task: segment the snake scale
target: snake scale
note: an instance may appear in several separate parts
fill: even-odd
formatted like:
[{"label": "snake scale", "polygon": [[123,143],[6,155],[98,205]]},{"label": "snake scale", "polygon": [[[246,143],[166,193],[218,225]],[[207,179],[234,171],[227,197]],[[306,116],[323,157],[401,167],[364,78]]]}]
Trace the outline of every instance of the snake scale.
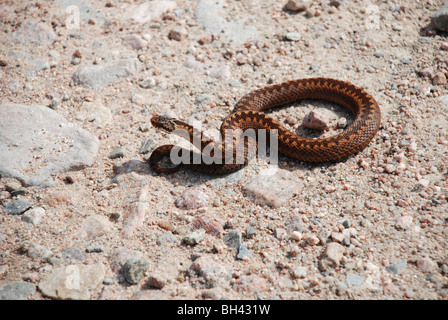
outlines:
[{"label": "snake scale", "polygon": [[[351,155],[358,153],[366,147],[378,130],[381,122],[381,112],[376,100],[364,90],[348,82],[326,78],[309,78],[290,81],[252,91],[239,100],[231,114],[224,119],[220,130],[223,138],[220,142],[209,139],[190,125],[179,120],[159,115],[153,115],[151,122],[153,126],[170,133],[179,130],[186,133],[182,137],[191,141],[200,141],[200,145],[194,145],[203,152],[205,147],[215,150],[221,150],[223,155],[228,148],[237,149],[236,143],[242,145],[245,151],[242,159],[237,156],[236,152],[232,151],[232,161],[224,161],[215,163],[197,162],[192,161],[195,151],[185,149],[180,151],[187,152],[191,161],[168,167],[160,165],[163,159],[169,157],[174,145],[163,145],[154,150],[148,161],[153,170],[160,173],[169,173],[177,171],[181,165],[187,166],[192,170],[214,175],[225,174],[237,170],[246,165],[250,159],[256,155],[255,151],[249,149],[250,144],[247,139],[240,139],[233,137],[231,143],[224,144],[226,130],[238,130],[244,132],[249,129],[264,129],[270,132],[276,132],[278,140],[278,153],[306,162],[332,162],[344,160]],[[298,136],[261,111],[274,108],[303,99],[323,100],[337,104],[349,110],[353,116],[353,121],[339,134],[324,139],[312,139]]]}]

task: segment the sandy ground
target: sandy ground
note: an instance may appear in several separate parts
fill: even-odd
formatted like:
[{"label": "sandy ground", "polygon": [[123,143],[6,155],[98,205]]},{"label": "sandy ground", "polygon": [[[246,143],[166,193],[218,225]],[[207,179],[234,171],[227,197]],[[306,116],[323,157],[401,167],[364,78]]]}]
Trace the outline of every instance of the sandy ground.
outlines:
[{"label": "sandy ground", "polygon": [[[0,60],[1,90],[0,103],[37,104],[51,107],[60,115],[99,138],[100,145],[94,164],[81,170],[56,174],[45,186],[24,186],[19,194],[7,190],[18,180],[0,178],[1,203],[3,207],[18,199],[28,200],[36,208],[44,208],[39,221],[28,223],[23,214],[0,213],[0,293],[8,294],[5,284],[24,282],[32,285],[27,299],[69,298],[106,299],[447,299],[448,295],[448,145],[448,87],[446,83],[448,60],[447,35],[429,27],[431,15],[442,5],[442,1],[323,1],[306,2],[307,10],[295,13],[284,10],[285,0],[221,1],[219,10],[203,0],[200,14],[196,1],[176,0],[174,8],[144,23],[125,18],[128,8],[143,1],[92,1],[91,8],[100,12],[70,30],[67,13],[57,1],[2,1],[2,11]],[[169,112],[184,120],[199,121],[204,129],[216,129],[242,95],[269,84],[307,77],[327,77],[349,81],[370,93],[380,105],[383,120],[379,132],[364,151],[338,164],[309,165],[280,156],[279,168],[290,172],[300,189],[277,208],[263,204],[262,195],[249,195],[244,189],[266,165],[256,161],[231,177],[211,177],[186,170],[170,175],[157,175],[143,161],[151,154],[138,154],[144,139],[152,139],[152,149],[173,139],[149,125],[150,114]],[[133,57],[143,64],[140,71],[93,90],[74,83],[71,77],[80,68]],[[315,138],[318,134],[302,128],[301,120],[308,111],[316,108],[327,114],[333,127],[341,116],[351,118],[341,107],[328,103],[302,101],[270,113],[298,133]],[[42,44],[13,42],[10,37],[28,21],[41,22],[55,32],[55,40]],[[83,295],[58,291],[58,272],[67,273],[74,265],[82,280]],[[199,218],[207,222],[206,233],[198,244],[185,244],[185,237],[191,233]],[[240,260],[235,249],[228,246],[226,235],[234,231],[250,253]],[[181,207],[179,198],[189,190],[199,208]],[[28,71],[33,58],[47,60],[49,67],[35,72]],[[139,35],[144,47],[135,49],[122,40],[129,35]],[[225,32],[214,31],[204,11],[212,18],[218,16]],[[94,102],[93,119],[81,112],[83,103]],[[111,159],[111,151],[123,146],[125,156]],[[24,52],[26,56],[11,54],[12,50]]]}]

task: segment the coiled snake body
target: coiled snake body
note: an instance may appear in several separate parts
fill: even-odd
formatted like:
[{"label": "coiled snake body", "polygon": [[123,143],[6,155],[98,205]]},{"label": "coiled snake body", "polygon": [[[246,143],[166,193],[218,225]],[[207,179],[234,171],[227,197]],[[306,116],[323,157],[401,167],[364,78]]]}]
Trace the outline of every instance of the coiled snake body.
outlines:
[{"label": "coiled snake body", "polygon": [[[379,106],[372,96],[362,89],[348,82],[325,78],[311,78],[290,81],[280,84],[270,86],[253,91],[243,97],[236,105],[232,113],[225,118],[221,126],[222,142],[216,142],[206,137],[187,123],[169,117],[154,115],[150,121],[154,126],[169,132],[180,130],[185,133],[180,135],[191,142],[200,141],[198,147],[202,152],[206,147],[210,150],[221,150],[220,156],[212,153],[210,156],[223,157],[227,150],[231,147],[231,161],[226,160],[210,163],[202,160],[198,163],[194,161],[195,152],[183,149],[188,155],[190,161],[182,164],[188,166],[193,170],[210,174],[224,174],[237,170],[246,165],[251,158],[255,156],[255,151],[250,148],[250,139],[241,139],[237,136],[233,136],[230,143],[224,145],[226,130],[239,130],[244,133],[247,129],[265,129],[268,133],[275,132],[278,139],[278,151],[287,156],[306,162],[331,162],[343,160],[365,148],[377,132],[381,121],[381,114]],[[354,118],[351,124],[346,127],[344,131],[334,136],[322,139],[313,139],[301,137],[291,132],[261,111],[304,99],[325,100],[342,106],[350,111]],[[178,170],[180,165],[169,168],[160,165],[162,158],[169,157],[174,145],[164,145],[155,149],[149,159],[149,164],[158,173],[170,173]],[[240,145],[245,151],[243,156],[238,156],[236,151]]]}]

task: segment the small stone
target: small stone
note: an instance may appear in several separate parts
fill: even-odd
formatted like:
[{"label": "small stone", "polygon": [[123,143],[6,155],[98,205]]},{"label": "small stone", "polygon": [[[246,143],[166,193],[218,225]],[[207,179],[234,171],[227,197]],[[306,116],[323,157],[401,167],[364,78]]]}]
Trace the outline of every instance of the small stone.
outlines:
[{"label": "small stone", "polygon": [[126,261],[126,262],[123,267],[123,271],[125,279],[128,283],[133,284],[137,284],[143,276],[144,272],[146,271],[148,267],[148,263],[146,260],[142,259],[135,258],[131,258]]},{"label": "small stone", "polygon": [[177,241],[177,239],[175,235],[170,231],[167,231],[157,238],[156,243],[158,246],[164,245],[167,243],[173,243]]},{"label": "small stone", "polygon": [[320,130],[328,130],[329,128],[329,121],[327,117],[319,111],[313,110],[304,117],[302,124],[306,127],[311,129]]},{"label": "small stone", "polygon": [[448,82],[447,81],[445,74],[441,72],[437,72],[433,78],[432,77],[432,81],[433,85],[444,85]]},{"label": "small stone", "polygon": [[431,22],[432,26],[438,29],[443,31],[448,32],[448,2],[446,2],[432,15],[431,20]]},{"label": "small stone", "polygon": [[285,8],[287,10],[297,12],[303,11],[307,9],[307,3],[304,3],[304,1],[294,0],[290,0],[286,3]]},{"label": "small stone", "polygon": [[395,227],[398,229],[406,230],[412,227],[413,225],[413,220],[412,216],[404,215],[406,216],[401,216],[395,220]]},{"label": "small stone", "polygon": [[392,274],[400,274],[407,266],[407,261],[403,259],[397,259],[391,264],[385,267],[386,271]]},{"label": "small stone", "polygon": [[332,242],[328,243],[324,251],[321,259],[319,262],[319,268],[323,271],[329,270],[331,268],[335,268],[339,267],[342,258],[345,251],[345,249],[342,245],[335,242]]},{"label": "small stone", "polygon": [[26,282],[22,282],[12,282],[0,284],[0,300],[27,300],[30,296],[34,294],[36,290],[35,286],[31,283]]},{"label": "small stone", "polygon": [[237,260],[245,260],[249,259],[252,255],[252,252],[247,249],[245,245],[242,244],[239,248],[238,251],[238,253],[236,257]]},{"label": "small stone", "polygon": [[251,226],[247,226],[245,234],[245,237],[248,239],[252,238],[256,233],[256,229],[255,228]]},{"label": "small stone", "polygon": [[22,249],[26,252],[27,256],[33,259],[37,259],[45,261],[46,260],[53,256],[53,252],[45,247],[36,243],[28,243],[30,244],[25,244]]},{"label": "small stone", "polygon": [[190,188],[183,191],[180,197],[175,200],[175,203],[176,207],[186,210],[197,209],[206,206],[209,200],[209,198],[201,189],[197,188]]},{"label": "small stone", "polygon": [[155,144],[154,140],[148,138],[144,140],[143,141],[140,148],[138,153],[141,154],[147,154],[152,150],[155,145]]},{"label": "small stone", "polygon": [[61,253],[62,259],[64,263],[69,264],[80,263],[84,261],[84,256],[80,249],[73,247],[69,247],[64,249]]},{"label": "small stone", "polygon": [[34,204],[30,202],[22,199],[21,199],[14,201],[4,206],[3,207],[3,212],[9,214],[13,215],[17,215],[22,214],[27,210]]},{"label": "small stone", "polygon": [[353,286],[357,287],[364,283],[364,278],[358,275],[354,274],[348,274],[345,281],[348,286]]},{"label": "small stone", "polygon": [[156,86],[156,81],[153,77],[146,79],[141,81],[139,84],[140,87],[146,89],[151,88],[155,86]]},{"label": "small stone", "polygon": [[242,236],[238,229],[232,229],[234,230],[230,230],[223,238],[223,242],[230,248],[238,249],[241,247],[242,243]]},{"label": "small stone", "polygon": [[296,267],[291,270],[291,274],[294,278],[298,279],[302,278],[302,279],[306,277],[308,272],[307,268],[303,267]]},{"label": "small stone", "polygon": [[332,240],[339,243],[342,243],[345,237],[344,234],[337,232],[332,232],[331,235]]},{"label": "small stone", "polygon": [[36,207],[25,212],[22,216],[22,221],[29,223],[33,225],[38,225],[40,222],[45,213],[45,209],[41,207]]},{"label": "small stone", "polygon": [[427,67],[423,69],[419,71],[418,70],[418,74],[423,77],[427,77],[431,79],[435,77],[434,69],[430,67]]},{"label": "small stone", "polygon": [[300,33],[296,32],[289,32],[285,34],[285,38],[286,40],[295,42],[300,41],[302,37]]},{"label": "small stone", "polygon": [[429,273],[437,271],[437,263],[427,257],[423,257],[425,258],[421,258],[417,259],[416,264],[419,270],[425,273]]},{"label": "small stone", "polygon": [[167,283],[168,282],[167,277],[158,273],[152,273],[154,274],[150,274],[147,281],[147,285],[152,288],[158,289],[162,289]]},{"label": "small stone", "polygon": [[319,244],[320,241],[318,237],[315,235],[311,233],[305,233],[302,235],[302,239],[309,245],[313,246]]},{"label": "small stone", "polygon": [[274,237],[278,239],[279,240],[283,240],[287,238],[287,233],[286,229],[282,228],[275,228],[274,231]]},{"label": "small stone", "polygon": [[112,150],[109,156],[110,159],[123,158],[125,155],[125,149],[124,147],[120,147]]},{"label": "small stone", "polygon": [[148,43],[147,41],[143,39],[140,35],[132,34],[133,35],[128,35],[123,38],[122,43],[124,46],[128,46],[131,47],[136,50],[142,49],[146,47]]},{"label": "small stone", "polygon": [[206,233],[214,236],[219,237],[224,231],[222,224],[215,220],[204,216],[202,216],[198,218],[193,222],[193,229],[204,229]]},{"label": "small stone", "polygon": [[292,234],[292,238],[297,241],[301,241],[302,240],[302,236],[301,232],[297,231],[293,231]]},{"label": "small stone", "polygon": [[182,239],[183,243],[187,244],[188,245],[193,246],[197,244],[203,240],[205,236],[205,230],[203,229],[199,229],[187,235]]},{"label": "small stone", "polygon": [[89,253],[99,253],[104,252],[105,248],[103,245],[99,244],[91,244],[86,248],[86,252]]},{"label": "small stone", "polygon": [[208,255],[204,255],[194,260],[191,266],[190,270],[193,276],[197,275],[203,279],[207,288],[211,288],[215,287],[220,284],[228,283],[232,276],[233,271],[232,268],[222,264],[214,260],[212,256]]},{"label": "small stone", "polygon": [[180,26],[177,26],[170,30],[168,37],[171,40],[181,41],[186,38],[188,34],[186,29],[185,28]]}]

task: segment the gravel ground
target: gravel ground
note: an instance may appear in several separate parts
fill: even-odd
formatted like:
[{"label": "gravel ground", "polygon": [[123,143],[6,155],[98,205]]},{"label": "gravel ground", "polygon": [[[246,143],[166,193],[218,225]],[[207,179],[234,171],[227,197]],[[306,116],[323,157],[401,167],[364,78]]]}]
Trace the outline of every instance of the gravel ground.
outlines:
[{"label": "gravel ground", "polygon": [[[448,299],[448,84],[448,41],[442,27],[431,25],[431,17],[443,6],[443,1],[376,1],[350,0],[288,1],[262,0],[242,1],[216,0],[136,1],[35,0],[31,1],[3,1],[0,5],[0,80],[0,158],[0,299],[433,299]],[[144,163],[153,149],[174,139],[149,125],[152,113],[168,113],[214,131],[244,93],[272,84],[305,77],[327,77],[349,81],[370,93],[379,103],[382,114],[382,125],[367,149],[343,162],[315,166],[280,156],[277,169],[255,159],[245,169],[224,177],[213,177],[184,170],[171,175],[157,175]],[[331,129],[323,134],[303,128],[300,120],[313,109],[327,116],[331,128],[350,115],[337,105],[316,101],[301,101],[274,111],[270,114],[300,134],[310,137],[329,136],[342,129]]]}]

